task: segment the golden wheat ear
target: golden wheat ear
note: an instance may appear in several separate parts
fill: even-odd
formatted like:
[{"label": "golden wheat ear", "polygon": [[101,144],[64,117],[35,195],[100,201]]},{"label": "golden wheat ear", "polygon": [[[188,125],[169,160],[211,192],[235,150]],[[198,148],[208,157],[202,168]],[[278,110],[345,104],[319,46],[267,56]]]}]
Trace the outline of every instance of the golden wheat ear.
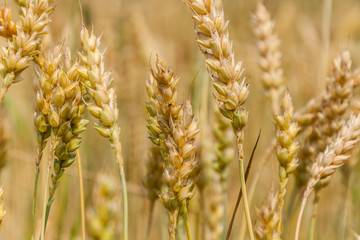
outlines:
[{"label": "golden wheat ear", "polygon": [[245,184],[244,167],[244,129],[248,120],[248,112],[244,105],[249,93],[249,85],[243,76],[244,69],[241,61],[235,61],[233,46],[232,42],[229,37],[228,27],[229,21],[225,21],[222,4],[216,4],[217,1],[211,0],[187,0],[185,2],[192,11],[195,24],[195,29],[197,41],[201,52],[204,56],[207,69],[216,93],[216,98],[220,111],[226,118],[230,119],[236,138],[237,148],[238,146],[239,168],[240,176],[242,187],[245,213],[250,239],[254,238],[246,188]]},{"label": "golden wheat ear", "polygon": [[322,180],[332,176],[340,166],[342,166],[350,157],[348,152],[353,149],[360,139],[360,115],[351,115],[349,119],[346,123],[340,130],[337,136],[331,140],[329,144],[323,152],[319,153],[310,169],[310,178],[306,186],[304,193],[300,211],[297,223],[295,238],[296,240],[299,238],[300,226],[302,217],[307,200],[317,184]]},{"label": "golden wheat ear", "polygon": [[100,48],[100,37],[97,37],[93,32],[89,32],[84,25],[80,33],[81,45],[84,52],[78,52],[80,59],[80,65],[77,69],[77,73],[80,75],[82,87],[85,98],[89,100],[86,104],[86,108],[99,122],[94,124],[94,127],[100,135],[108,140],[114,152],[117,165],[118,165],[120,177],[122,185],[123,201],[123,236],[124,240],[128,240],[128,205],[126,181],[124,167],[124,162],[122,154],[122,148],[120,140],[120,128],[117,122],[119,117],[119,112],[117,106],[115,89],[112,85],[113,79],[111,72],[105,70],[104,65],[104,58],[103,53]]},{"label": "golden wheat ear", "polygon": [[184,215],[187,233],[191,239],[190,228],[187,213],[187,202],[194,194],[193,190],[195,185],[197,169],[196,144],[196,135],[199,133],[198,122],[194,117],[191,104],[188,100],[183,104],[177,105],[176,101],[177,95],[176,85],[180,78],[174,77],[174,73],[169,69],[161,59],[157,57],[154,67],[151,68],[150,75],[146,85],[148,94],[150,99],[146,104],[148,112],[148,126],[151,141],[158,146],[162,155],[164,168],[163,175],[163,180],[168,189],[161,192],[160,198],[169,213],[169,226],[168,230],[171,239],[175,239],[178,219],[180,215]]},{"label": "golden wheat ear", "polygon": [[1,11],[0,18],[0,36],[7,38],[7,44],[3,51],[4,53],[1,57],[1,69],[0,74],[2,78],[2,82],[0,92],[0,105],[3,100],[10,86],[22,80],[21,74],[26,68],[30,66],[30,62],[33,61],[40,66],[42,65],[41,57],[39,57],[42,48],[44,47],[42,39],[46,32],[46,27],[50,22],[50,15],[54,8],[52,0],[37,1],[25,0],[22,9],[21,7],[20,21],[16,23],[11,20],[11,10],[4,6]]}]

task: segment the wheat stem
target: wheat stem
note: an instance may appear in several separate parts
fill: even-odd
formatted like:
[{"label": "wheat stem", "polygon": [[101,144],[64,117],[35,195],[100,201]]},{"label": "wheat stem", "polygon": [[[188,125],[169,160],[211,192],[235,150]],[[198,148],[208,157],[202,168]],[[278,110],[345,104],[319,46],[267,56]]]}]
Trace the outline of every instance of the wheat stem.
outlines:
[{"label": "wheat stem", "polygon": [[[272,141],[267,149],[261,158],[259,162],[258,168],[256,170],[254,174],[255,174],[252,180],[249,191],[249,198],[248,198],[250,206],[251,206],[257,185],[258,182],[260,178],[262,171],[272,154],[276,146],[276,139],[272,139]],[[238,239],[242,240],[245,239],[246,228],[246,224],[245,217],[243,214],[241,223],[240,238]]]},{"label": "wheat stem", "polygon": [[127,194],[126,181],[124,169],[124,166],[119,164],[119,169],[121,181],[122,186],[123,204],[123,240],[127,240],[128,238],[128,205]]},{"label": "wheat stem", "polygon": [[51,167],[51,163],[53,159],[54,153],[55,142],[55,138],[53,135],[53,133],[51,133],[50,152],[48,160],[48,165],[46,174],[45,185],[44,195],[43,202],[43,212],[42,221],[41,240],[44,240],[47,222],[50,209],[49,203],[49,199],[47,202],[46,200],[48,193],[48,186],[49,178]]},{"label": "wheat stem", "polygon": [[227,207],[227,196],[226,187],[223,187],[223,191],[222,195],[223,201],[223,209],[224,207],[223,213],[223,217],[222,221],[223,227],[223,232],[220,239],[225,240],[226,236],[226,223],[227,215],[226,217]]},{"label": "wheat stem", "polygon": [[80,190],[80,199],[81,217],[81,222],[82,236],[82,240],[85,240],[86,238],[85,219],[85,205],[84,196],[83,183],[82,170],[81,163],[81,159],[79,150],[76,151],[76,152],[78,167],[79,188]]},{"label": "wheat stem", "polygon": [[48,185],[48,181],[51,165],[51,161],[49,161],[48,164],[47,173],[46,171],[45,188],[44,195],[43,202],[44,200],[43,209],[42,223],[41,238],[39,239],[44,240],[45,232],[46,226],[45,228],[46,222],[46,211],[47,207],[46,200]]},{"label": "wheat stem", "polygon": [[244,168],[244,164],[243,151],[242,149],[243,145],[239,143],[240,136],[239,138],[238,136],[238,141],[239,161],[239,165],[241,184],[241,189],[243,198],[244,210],[245,215],[246,219],[247,226],[250,240],[252,240],[254,239],[254,235],[253,231],[252,224],[249,207],[246,189],[245,179]]},{"label": "wheat stem", "polygon": [[38,181],[40,169],[39,166],[36,166],[36,171],[35,175],[34,188],[33,198],[32,213],[32,221],[31,238],[33,240],[34,238],[35,226],[35,222],[36,204],[37,195]]},{"label": "wheat stem", "polygon": [[302,200],[300,209],[297,221],[296,227],[295,238],[293,239],[298,240],[299,238],[300,228],[301,222],[305,207],[307,200],[311,190],[311,187],[309,187],[310,185],[308,184],[307,188],[304,193],[303,199]]},{"label": "wheat stem", "polygon": [[184,219],[186,228],[187,239],[190,240],[192,240],[190,226],[188,216],[188,212],[186,202],[186,201],[185,199],[182,203],[184,215]]}]

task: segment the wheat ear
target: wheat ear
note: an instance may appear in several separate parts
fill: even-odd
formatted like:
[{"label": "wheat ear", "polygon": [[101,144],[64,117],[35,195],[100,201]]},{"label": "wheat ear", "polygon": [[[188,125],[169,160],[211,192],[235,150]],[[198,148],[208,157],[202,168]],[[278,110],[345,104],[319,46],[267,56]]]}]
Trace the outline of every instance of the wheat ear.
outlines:
[{"label": "wheat ear", "polygon": [[50,23],[50,13],[54,10],[53,1],[51,0],[38,0],[34,1],[30,0],[26,0],[23,7],[21,9],[20,22],[14,23],[11,19],[11,12],[5,5],[2,9],[0,16],[0,36],[7,38],[7,45],[3,50],[4,54],[1,58],[0,70],[0,74],[3,79],[2,85],[0,91],[0,105],[3,100],[10,86],[14,83],[18,82],[22,79],[20,75],[30,64],[33,59],[37,64],[41,64],[38,58],[38,55],[41,51],[42,36],[46,33],[45,28]]},{"label": "wheat ear", "polygon": [[339,167],[345,163],[350,157],[347,153],[354,148],[356,143],[359,141],[360,133],[360,116],[351,115],[349,120],[346,123],[340,130],[337,137],[333,139],[324,152],[320,153],[317,157],[314,163],[311,168],[310,173],[310,178],[305,189],[297,223],[296,227],[295,240],[298,240],[299,236],[301,220],[307,200],[310,194],[314,189],[314,188],[319,181],[328,177],[331,177]]},{"label": "wheat ear", "polygon": [[176,105],[177,91],[175,87],[179,79],[174,77],[174,73],[165,66],[164,62],[157,57],[155,67],[151,69],[150,77],[147,82],[147,92],[150,99],[146,104],[149,115],[148,122],[148,127],[151,141],[160,147],[164,163],[164,168],[163,179],[169,190],[161,192],[160,198],[167,209],[169,213],[169,234],[171,239],[175,239],[177,223],[181,207],[183,210],[188,239],[191,239],[189,224],[187,214],[187,202],[193,195],[193,191],[195,180],[197,165],[197,160],[195,156],[196,145],[195,138],[199,131],[197,127],[197,120],[194,119],[191,106],[188,101],[183,105]]},{"label": "wheat ear", "polygon": [[79,64],[76,62],[72,64],[69,52],[71,50],[67,49],[64,69],[60,68],[51,68],[52,64],[51,59],[58,56],[51,55],[53,57],[44,59],[44,67],[42,70],[43,74],[40,80],[40,93],[44,98],[49,97],[48,115],[46,115],[48,126],[51,130],[52,145],[50,150],[51,152],[50,157],[53,158],[53,172],[51,175],[51,184],[49,188],[49,194],[46,209],[44,231],[46,230],[47,223],[56,188],[57,188],[60,179],[64,172],[76,159],[76,150],[80,147],[81,139],[80,134],[85,131],[89,121],[83,118],[83,113],[85,109],[85,105],[82,99],[82,93],[80,85],[80,77],[77,70]]},{"label": "wheat ear", "polygon": [[[52,53],[43,54],[41,62],[42,62],[41,69],[42,73],[41,78],[37,87],[36,96],[36,102],[34,114],[34,120],[35,126],[37,133],[37,156],[35,162],[36,167],[34,189],[33,198],[32,215],[33,219],[32,228],[32,238],[35,230],[36,205],[37,195],[38,179],[40,171],[40,165],[45,147],[46,147],[47,141],[51,134],[51,127],[49,121],[50,105],[52,104],[56,86],[57,82],[51,79],[57,79],[61,62],[63,55],[61,46],[56,46]],[[47,70],[52,69],[49,71]]]},{"label": "wheat ear", "polygon": [[282,215],[284,203],[284,199],[286,192],[286,187],[290,174],[294,172],[298,166],[298,160],[294,156],[300,147],[299,143],[295,139],[300,129],[297,124],[292,120],[294,109],[291,99],[290,94],[286,93],[283,99],[282,108],[282,114],[274,114],[275,123],[276,129],[276,134],[277,142],[276,153],[279,164],[279,192],[277,196],[278,201],[277,204],[279,215],[279,219],[277,233],[281,236],[282,222]]},{"label": "wheat ear", "polygon": [[100,121],[94,125],[100,135],[108,139],[115,154],[116,162],[118,166],[122,185],[123,201],[123,234],[124,240],[128,240],[128,211],[127,194],[126,181],[124,169],[124,164],[120,139],[120,128],[117,123],[118,117],[115,88],[111,87],[113,79],[110,72],[104,70],[104,58],[103,54],[100,50],[100,38],[96,37],[93,32],[89,33],[87,29],[83,26],[81,33],[81,44],[83,48],[83,53],[79,53],[80,58],[83,66],[77,69],[82,78],[82,83],[86,90],[87,94],[90,98],[87,104],[87,108],[92,115]]},{"label": "wheat ear", "polygon": [[228,27],[228,21],[225,21],[223,11],[216,8],[215,1],[209,0],[187,0],[186,3],[193,12],[193,18],[196,24],[195,31],[197,35],[197,41],[201,51],[205,57],[205,61],[207,65],[210,76],[213,81],[213,85],[218,94],[216,96],[221,113],[227,118],[231,120],[232,126],[236,137],[239,159],[239,167],[243,200],[245,213],[250,239],[254,239],[254,237],[246,190],[244,175],[244,153],[243,149],[244,133],[243,129],[247,123],[248,117],[248,113],[243,105],[247,99],[248,93],[248,84],[242,76],[243,70],[241,62],[235,62],[232,44],[229,38]]},{"label": "wheat ear", "polygon": [[298,187],[300,187],[309,179],[309,172],[307,171],[310,167],[318,153],[324,151],[330,140],[339,130],[344,124],[342,117],[346,112],[350,105],[350,101],[352,97],[355,87],[355,81],[351,69],[351,61],[349,51],[344,51],[341,55],[336,57],[334,61],[332,74],[327,81],[326,89],[322,95],[318,106],[314,105],[314,107],[309,114],[313,115],[311,128],[309,133],[307,133],[305,145],[304,146],[300,153],[301,163],[300,161],[299,171],[296,172],[296,178]]},{"label": "wheat ear", "polygon": [[257,9],[253,17],[253,21],[255,26],[254,31],[257,38],[257,46],[259,53],[259,57],[258,64],[262,71],[261,80],[267,96],[269,96],[272,106],[273,113],[277,113],[279,111],[281,96],[285,88],[284,89],[283,71],[281,67],[281,54],[279,49],[280,41],[277,36],[274,32],[274,23],[271,19],[270,14],[262,3],[257,3]]}]

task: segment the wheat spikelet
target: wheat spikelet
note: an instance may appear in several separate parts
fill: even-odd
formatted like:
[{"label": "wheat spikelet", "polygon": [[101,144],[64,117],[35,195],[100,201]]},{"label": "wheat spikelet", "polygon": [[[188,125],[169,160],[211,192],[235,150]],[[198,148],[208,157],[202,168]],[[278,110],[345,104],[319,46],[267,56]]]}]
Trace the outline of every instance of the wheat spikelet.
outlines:
[{"label": "wheat spikelet", "polygon": [[50,13],[55,9],[52,5],[53,0],[35,0],[37,1],[26,0],[24,6],[21,10],[20,21],[16,23],[12,22],[11,17],[11,11],[4,6],[2,9],[0,17],[0,32],[1,36],[6,37],[8,42],[6,47],[3,50],[4,54],[1,58],[0,70],[0,74],[3,80],[0,92],[0,103],[2,102],[9,87],[14,83],[18,82],[22,79],[20,75],[22,71],[26,69],[29,65],[31,60],[33,60],[40,65],[42,64],[37,57],[41,50],[42,36],[46,33],[45,28],[50,23]]},{"label": "wheat spikelet", "polygon": [[360,133],[360,116],[351,115],[349,120],[346,123],[340,130],[337,137],[332,139],[331,141],[324,151],[319,154],[316,159],[310,170],[310,178],[306,186],[300,211],[298,219],[296,231],[295,235],[295,239],[297,240],[299,235],[301,219],[307,200],[316,185],[320,180],[325,179],[332,176],[338,168],[346,162],[351,156],[347,153],[354,148],[356,143],[359,141]]},{"label": "wheat spikelet", "polygon": [[89,227],[89,233],[92,238],[98,240],[108,240],[115,239],[116,231],[116,206],[115,201],[116,189],[115,182],[108,176],[104,174],[100,174],[96,179],[94,191],[92,195],[92,206],[88,209],[87,214],[87,220]]},{"label": "wheat spikelet", "polygon": [[257,3],[257,9],[253,17],[254,27],[255,25],[254,31],[257,38],[257,46],[259,53],[259,58],[258,63],[262,71],[261,80],[266,93],[270,98],[272,105],[273,112],[277,113],[279,109],[280,101],[281,96],[284,90],[283,79],[283,71],[281,67],[281,54],[279,49],[280,41],[277,36],[274,32],[274,23],[271,19],[270,15],[265,7],[262,3]]},{"label": "wheat spikelet", "polygon": [[12,35],[17,34],[17,23],[13,21],[12,20],[12,16],[11,9],[10,9],[5,6],[4,5],[1,9],[0,16],[0,36],[4,37],[5,38],[10,38]]}]

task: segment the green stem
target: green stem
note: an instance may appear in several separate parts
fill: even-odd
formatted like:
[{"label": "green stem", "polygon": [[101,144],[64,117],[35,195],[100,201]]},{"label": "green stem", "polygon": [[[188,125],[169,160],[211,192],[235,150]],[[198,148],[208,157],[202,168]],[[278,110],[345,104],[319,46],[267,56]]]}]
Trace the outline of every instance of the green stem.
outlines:
[{"label": "green stem", "polygon": [[47,226],[49,214],[51,209],[51,204],[52,206],[51,201],[52,203],[52,198],[49,198],[48,201],[46,208],[45,224],[45,226],[44,231],[45,231]]},{"label": "green stem", "polygon": [[33,200],[32,211],[32,221],[31,238],[32,240],[34,239],[35,227],[35,222],[36,204],[37,195],[38,181],[40,169],[38,165],[36,167],[35,179],[34,186]]},{"label": "green stem", "polygon": [[[53,132],[51,132],[50,150],[50,152],[48,160],[48,166],[46,176],[45,189],[44,194],[44,198],[43,217],[43,222],[41,235],[41,239],[44,240],[46,228],[50,210],[51,205],[52,201],[52,196],[54,195],[49,196],[48,199],[47,204],[45,205],[47,193],[48,193],[48,189],[49,177],[51,168],[51,164],[54,158],[54,152],[56,139]],[[46,207],[46,211],[45,209]]]},{"label": "green stem", "polygon": [[[48,180],[51,167],[51,162],[49,158],[48,164],[48,166],[46,174],[45,184],[44,199],[43,215],[43,219],[41,235],[40,239],[43,240],[45,239],[45,234],[47,221],[48,211],[48,204],[45,204],[46,200],[48,185]],[[52,157],[48,157],[50,158]]]},{"label": "green stem", "polygon": [[127,195],[126,180],[125,176],[124,167],[123,165],[119,165],[119,169],[121,181],[122,186],[123,202],[123,240],[127,240],[128,238],[128,204]]},{"label": "green stem", "polygon": [[189,223],[188,214],[186,202],[186,201],[185,199],[182,203],[184,215],[184,219],[185,223],[187,236],[188,240],[192,240],[190,227]]}]

